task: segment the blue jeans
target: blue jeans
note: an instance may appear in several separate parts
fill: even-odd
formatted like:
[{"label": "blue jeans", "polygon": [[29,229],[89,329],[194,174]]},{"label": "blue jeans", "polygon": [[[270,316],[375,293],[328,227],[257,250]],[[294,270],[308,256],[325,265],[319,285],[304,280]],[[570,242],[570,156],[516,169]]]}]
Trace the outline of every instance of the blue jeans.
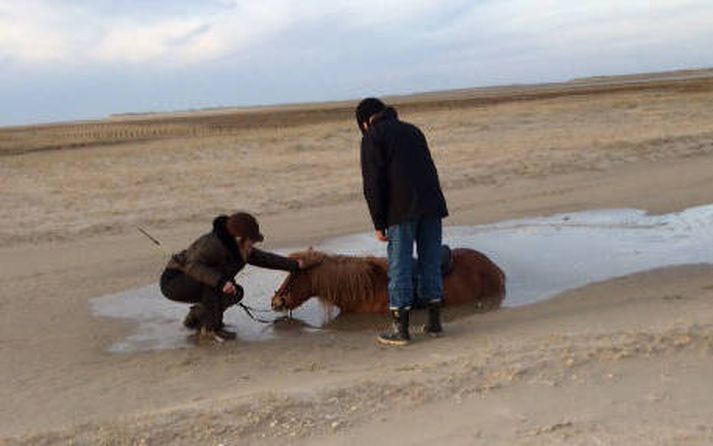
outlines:
[{"label": "blue jeans", "polygon": [[[390,309],[411,309],[417,298],[420,303],[440,302],[443,295],[443,288],[441,270],[442,223],[440,218],[423,218],[390,226],[387,233],[388,237],[388,285],[389,305]],[[413,262],[413,252],[414,242],[417,248],[417,261]],[[414,297],[414,277],[416,285],[416,294]]]}]

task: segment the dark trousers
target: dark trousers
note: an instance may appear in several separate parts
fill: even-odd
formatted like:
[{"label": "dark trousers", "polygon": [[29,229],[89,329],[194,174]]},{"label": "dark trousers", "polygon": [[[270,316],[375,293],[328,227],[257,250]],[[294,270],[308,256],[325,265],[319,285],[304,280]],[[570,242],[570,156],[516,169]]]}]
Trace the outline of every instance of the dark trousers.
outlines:
[{"label": "dark trousers", "polygon": [[220,329],[223,324],[223,314],[226,309],[238,303],[243,298],[243,290],[241,286],[236,287],[238,291],[235,296],[227,295],[212,287],[196,280],[177,270],[167,269],[163,272],[160,281],[160,288],[163,295],[173,301],[185,303],[201,304],[202,308],[200,315],[202,327],[213,330]]}]

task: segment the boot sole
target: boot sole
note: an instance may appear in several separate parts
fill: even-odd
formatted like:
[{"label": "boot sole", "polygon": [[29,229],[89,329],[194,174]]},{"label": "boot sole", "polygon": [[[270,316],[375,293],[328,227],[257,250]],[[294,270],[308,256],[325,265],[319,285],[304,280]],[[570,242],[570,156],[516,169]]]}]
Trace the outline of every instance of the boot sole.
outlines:
[{"label": "boot sole", "polygon": [[200,331],[196,333],[197,342],[214,342],[219,343],[230,342],[236,340],[237,336],[235,335],[226,336],[222,336],[216,333],[208,333]]},{"label": "boot sole", "polygon": [[421,325],[423,326],[417,327],[416,332],[419,333],[426,335],[433,338],[438,338],[443,336],[444,332],[443,330],[436,332],[434,332],[428,331],[426,325]]},{"label": "boot sole", "polygon": [[401,340],[392,340],[386,339],[379,337],[377,337],[377,342],[383,345],[393,346],[404,347],[402,346],[407,346],[410,342],[411,341]]},{"label": "boot sole", "polygon": [[189,336],[189,339],[192,339],[195,344],[199,345],[223,344],[226,341],[219,337],[215,336],[201,335],[200,333],[196,333]]}]

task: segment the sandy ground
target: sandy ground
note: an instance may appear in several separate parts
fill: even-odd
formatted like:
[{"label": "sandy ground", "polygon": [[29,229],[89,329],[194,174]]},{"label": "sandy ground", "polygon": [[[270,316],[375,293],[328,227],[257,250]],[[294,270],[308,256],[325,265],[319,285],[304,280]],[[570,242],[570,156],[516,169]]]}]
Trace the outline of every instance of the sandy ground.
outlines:
[{"label": "sandy ground", "polygon": [[[543,303],[457,319],[446,324],[447,336],[437,340],[421,338],[404,350],[377,347],[371,330],[311,332],[285,327],[294,333],[278,342],[245,343],[123,355],[108,354],[107,348],[131,329],[125,323],[92,317],[87,304],[90,298],[154,282],[165,258],[134,231],[134,224],[147,225],[174,251],[205,229],[214,212],[242,207],[261,214],[269,247],[304,245],[330,236],[365,231],[370,227],[360,195],[357,143],[354,124],[348,120],[287,127],[245,129],[236,134],[83,147],[0,157],[0,290],[0,444],[423,444],[713,444],[713,267],[702,265],[652,271],[574,290]],[[634,207],[661,214],[713,202],[713,121],[710,105],[713,89],[626,91],[416,112],[403,117],[424,127],[432,144],[452,214],[448,225],[482,224],[511,218],[599,208]]]}]

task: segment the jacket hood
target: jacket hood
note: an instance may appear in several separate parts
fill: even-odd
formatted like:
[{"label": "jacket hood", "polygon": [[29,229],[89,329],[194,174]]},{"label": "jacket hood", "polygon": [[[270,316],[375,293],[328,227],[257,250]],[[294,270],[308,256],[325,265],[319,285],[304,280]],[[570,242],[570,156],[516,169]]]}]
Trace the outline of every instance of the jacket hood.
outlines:
[{"label": "jacket hood", "polygon": [[368,135],[374,136],[379,134],[381,132],[378,128],[380,123],[398,120],[398,116],[397,112],[393,107],[389,106],[382,111],[376,114],[371,118],[370,125],[367,132],[362,131],[364,138]]},{"label": "jacket hood", "polygon": [[396,109],[390,106],[388,106],[382,111],[375,115],[372,120],[372,124],[382,120],[394,119],[398,119],[398,115]]},{"label": "jacket hood", "polygon": [[226,227],[229,217],[226,215],[220,215],[213,220],[213,231],[222,243],[236,260],[242,258],[235,238],[231,236]]},{"label": "jacket hood", "polygon": [[226,225],[229,217],[226,215],[220,215],[215,218],[214,219],[212,223],[213,231],[215,232],[220,231],[224,231],[227,233]]}]

